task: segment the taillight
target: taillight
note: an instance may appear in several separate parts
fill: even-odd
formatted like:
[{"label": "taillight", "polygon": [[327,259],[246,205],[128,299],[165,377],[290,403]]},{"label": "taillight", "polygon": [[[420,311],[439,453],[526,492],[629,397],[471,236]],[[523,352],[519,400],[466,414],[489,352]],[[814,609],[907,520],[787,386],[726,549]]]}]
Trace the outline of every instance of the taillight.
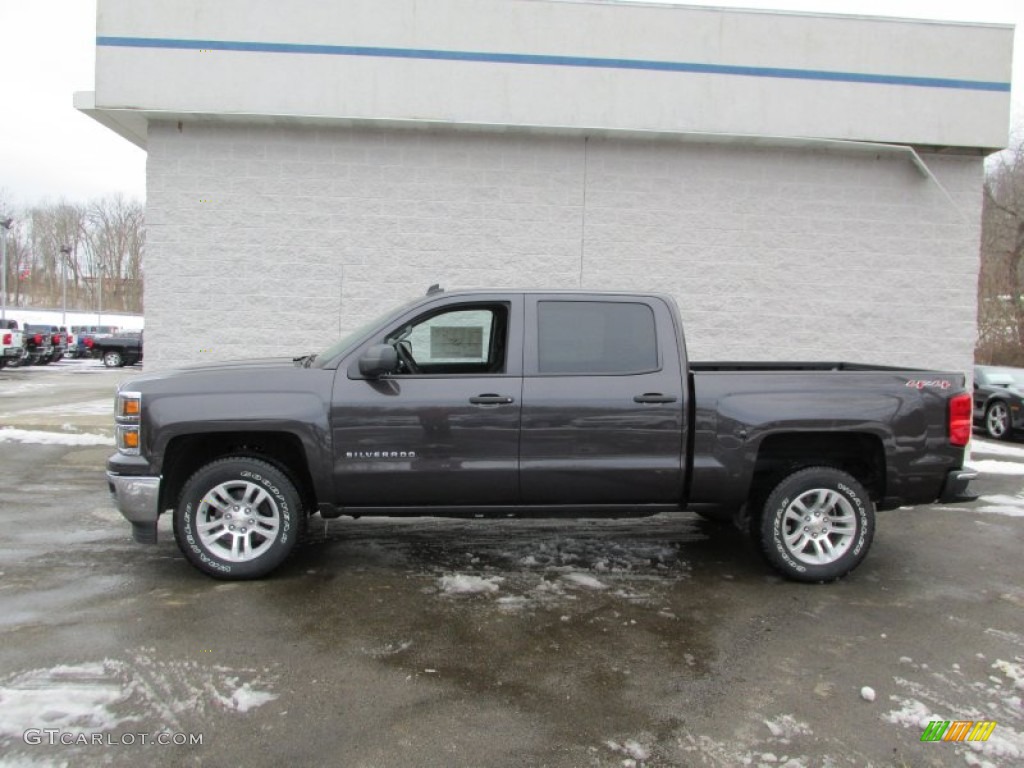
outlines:
[{"label": "taillight", "polygon": [[9,345],[13,343],[13,334],[9,333],[5,333],[3,337],[3,345]]},{"label": "taillight", "polygon": [[92,348],[94,344],[94,342],[93,338],[86,338],[84,341],[85,346],[89,347],[87,348]]},{"label": "taillight", "polygon": [[43,343],[43,338],[41,334],[36,334],[34,337],[34,343],[38,345]]},{"label": "taillight", "polygon": [[969,443],[972,432],[972,398],[970,394],[964,393],[953,396],[949,402],[949,440],[952,445],[960,447],[965,446]]}]

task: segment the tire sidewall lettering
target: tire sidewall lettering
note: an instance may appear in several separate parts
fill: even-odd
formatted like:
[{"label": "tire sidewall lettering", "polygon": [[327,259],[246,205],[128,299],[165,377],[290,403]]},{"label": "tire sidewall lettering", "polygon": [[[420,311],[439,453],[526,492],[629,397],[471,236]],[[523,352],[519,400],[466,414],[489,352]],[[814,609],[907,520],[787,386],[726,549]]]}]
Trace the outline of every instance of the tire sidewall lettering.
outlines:
[{"label": "tire sidewall lettering", "polygon": [[[765,517],[760,526],[760,540],[762,552],[782,574],[803,582],[829,581],[847,574],[859,565],[869,550],[874,530],[873,516],[875,511],[867,493],[854,478],[841,470],[828,467],[801,469],[780,480],[769,497],[763,513]],[[829,563],[811,564],[799,561],[785,540],[786,515],[794,501],[807,492],[821,489],[835,491],[852,505],[855,527],[855,539],[847,551]]]},{"label": "tire sidewall lettering", "polygon": [[[211,576],[238,579],[256,578],[276,568],[290,553],[301,529],[299,495],[287,477],[276,468],[254,458],[248,469],[238,463],[249,462],[247,458],[239,457],[214,461],[197,471],[187,483],[175,517],[175,532],[179,547],[195,567]],[[270,496],[277,506],[280,523],[272,543],[263,553],[251,559],[236,563],[223,560],[203,543],[198,533],[200,509],[206,496],[219,485],[239,480],[256,485]]]}]

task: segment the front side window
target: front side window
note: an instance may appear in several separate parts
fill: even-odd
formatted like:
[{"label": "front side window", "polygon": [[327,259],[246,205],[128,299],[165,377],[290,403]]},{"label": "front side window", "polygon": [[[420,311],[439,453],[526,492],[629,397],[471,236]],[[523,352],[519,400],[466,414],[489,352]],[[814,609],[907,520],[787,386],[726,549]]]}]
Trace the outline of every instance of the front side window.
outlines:
[{"label": "front side window", "polygon": [[387,337],[386,342],[396,346],[402,366],[401,373],[426,374],[471,374],[500,373],[505,370],[508,308],[503,305],[478,307],[459,307],[418,319],[401,327]]},{"label": "front side window", "polygon": [[538,371],[543,374],[603,374],[608,375],[650,372],[659,369],[654,313],[648,305],[634,302],[542,301],[538,303]]}]

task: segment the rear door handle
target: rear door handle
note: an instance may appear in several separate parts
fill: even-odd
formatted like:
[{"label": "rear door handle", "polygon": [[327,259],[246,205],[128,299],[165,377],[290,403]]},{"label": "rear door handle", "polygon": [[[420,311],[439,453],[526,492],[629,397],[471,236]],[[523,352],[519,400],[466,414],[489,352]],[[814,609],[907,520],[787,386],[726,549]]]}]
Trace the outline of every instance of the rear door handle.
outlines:
[{"label": "rear door handle", "polygon": [[475,405],[493,405],[510,404],[514,402],[514,397],[492,394],[481,394],[481,395],[470,397],[469,402]]},{"label": "rear door handle", "polygon": [[668,395],[664,395],[660,393],[646,393],[642,395],[638,395],[633,398],[634,402],[639,403],[671,403],[676,402],[677,398],[674,396]]}]

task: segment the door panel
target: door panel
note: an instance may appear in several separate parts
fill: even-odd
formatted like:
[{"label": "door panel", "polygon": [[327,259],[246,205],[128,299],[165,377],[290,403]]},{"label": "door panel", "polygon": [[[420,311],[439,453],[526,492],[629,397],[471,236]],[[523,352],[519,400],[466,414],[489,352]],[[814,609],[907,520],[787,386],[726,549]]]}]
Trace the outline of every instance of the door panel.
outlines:
[{"label": "door panel", "polygon": [[[339,376],[335,405],[332,412],[336,486],[341,506],[413,506],[437,504],[515,504],[518,500],[518,445],[522,379],[518,377],[396,377],[379,381],[352,380]],[[497,404],[472,404],[471,398],[494,394],[509,402]]]},{"label": "door panel", "polygon": [[522,399],[522,295],[511,295],[473,302],[445,296],[395,321],[361,348],[380,343],[402,344],[408,360],[401,373],[373,380],[358,376],[358,351],[338,369],[331,413],[336,503],[340,506],[504,505],[518,503],[519,430]]},{"label": "door panel", "polygon": [[[583,300],[569,296],[533,296],[527,298],[520,475],[523,500],[527,503],[640,503],[679,502],[682,497],[686,405],[678,347],[671,313],[661,301],[632,299]],[[595,305],[606,303],[635,305],[608,309]],[[563,306],[545,309],[543,302],[553,302]],[[609,373],[617,365],[627,372]]]}]

